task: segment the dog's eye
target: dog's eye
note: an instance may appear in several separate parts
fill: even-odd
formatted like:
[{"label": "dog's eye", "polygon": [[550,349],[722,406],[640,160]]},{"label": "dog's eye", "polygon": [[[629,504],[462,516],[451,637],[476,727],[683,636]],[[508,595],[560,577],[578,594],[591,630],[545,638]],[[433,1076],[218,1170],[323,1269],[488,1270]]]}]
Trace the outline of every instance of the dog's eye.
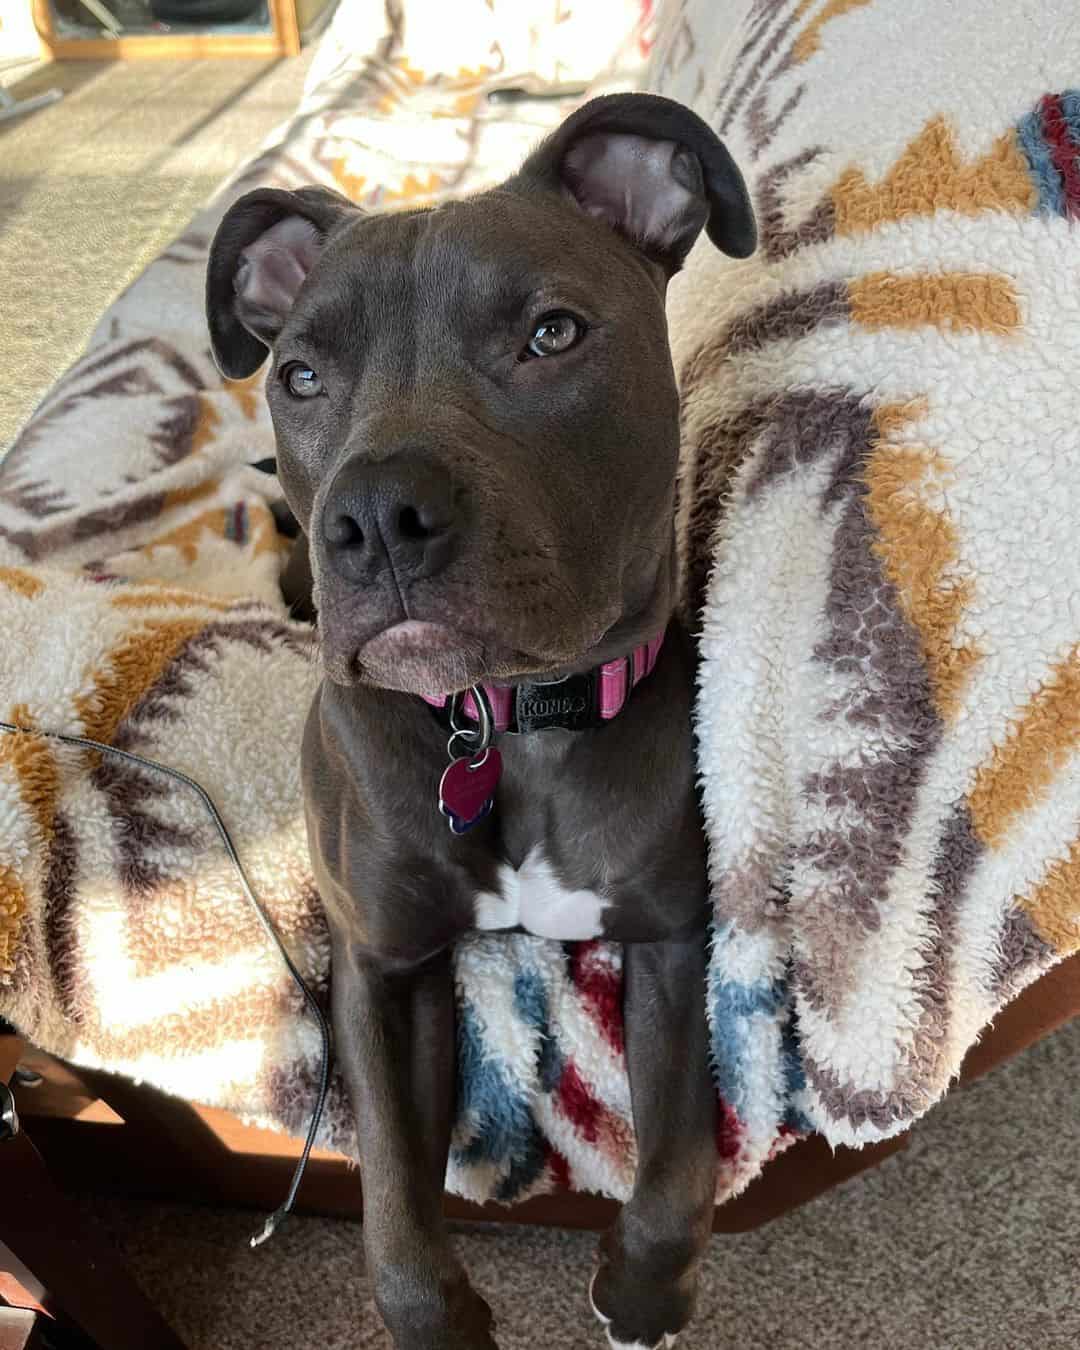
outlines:
[{"label": "dog's eye", "polygon": [[535,329],[526,349],[527,353],[532,356],[541,357],[559,354],[569,349],[579,341],[584,332],[584,325],[570,313],[556,313],[545,316]]},{"label": "dog's eye", "polygon": [[291,362],[282,370],[282,380],[291,396],[298,399],[314,397],[321,393],[323,386],[320,377],[311,369],[298,362]]}]

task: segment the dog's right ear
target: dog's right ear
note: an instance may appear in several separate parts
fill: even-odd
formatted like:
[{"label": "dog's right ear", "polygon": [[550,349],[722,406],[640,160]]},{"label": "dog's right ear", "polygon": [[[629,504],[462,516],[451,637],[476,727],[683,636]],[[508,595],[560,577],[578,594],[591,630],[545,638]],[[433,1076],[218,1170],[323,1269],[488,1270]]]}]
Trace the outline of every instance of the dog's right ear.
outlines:
[{"label": "dog's right ear", "polygon": [[334,228],[361,210],[344,196],[319,186],[292,191],[268,188],[257,189],[240,198],[226,213],[211,244],[206,285],[206,310],[214,357],[222,373],[229,379],[245,378],[258,369],[281,328],[307,275]]}]

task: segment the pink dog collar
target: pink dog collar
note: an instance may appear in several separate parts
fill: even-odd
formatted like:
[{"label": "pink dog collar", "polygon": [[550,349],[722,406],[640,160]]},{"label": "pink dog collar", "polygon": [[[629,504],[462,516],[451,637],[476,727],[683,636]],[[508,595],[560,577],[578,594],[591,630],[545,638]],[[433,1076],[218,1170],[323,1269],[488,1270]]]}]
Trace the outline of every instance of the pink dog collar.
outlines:
[{"label": "pink dog collar", "polygon": [[[545,683],[529,682],[514,686],[481,685],[490,710],[493,734],[523,734],[531,731],[555,728],[577,730],[599,725],[614,718],[621,712],[634,688],[654,670],[664,639],[663,633],[624,657],[609,661],[590,671]],[[473,723],[481,721],[475,695],[470,689],[461,699],[460,712]],[[439,709],[448,709],[453,696],[424,696],[426,702]]]},{"label": "pink dog collar", "polygon": [[499,734],[518,734],[547,729],[584,730],[614,719],[625,705],[633,689],[654,670],[664,639],[663,633],[627,656],[604,664],[592,670],[556,681],[526,683],[515,686],[477,685],[463,695],[423,696],[438,711],[451,733],[447,746],[450,762],[439,782],[437,805],[454,834],[461,835],[491,815],[502,770],[501,754],[493,742]]}]

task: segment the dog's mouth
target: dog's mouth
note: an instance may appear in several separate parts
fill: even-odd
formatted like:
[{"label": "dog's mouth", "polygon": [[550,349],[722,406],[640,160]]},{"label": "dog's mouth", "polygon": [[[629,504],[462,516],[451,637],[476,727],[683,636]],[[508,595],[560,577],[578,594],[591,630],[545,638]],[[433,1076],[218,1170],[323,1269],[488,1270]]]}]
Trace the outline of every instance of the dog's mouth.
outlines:
[{"label": "dog's mouth", "polygon": [[389,625],[361,644],[351,662],[356,678],[385,688],[420,694],[434,695],[463,688],[474,682],[485,665],[485,645],[482,639],[442,622],[405,619]]},{"label": "dog's mouth", "polygon": [[366,684],[412,694],[436,696],[462,691],[477,683],[512,684],[525,679],[553,679],[598,665],[656,635],[653,631],[622,640],[623,621],[603,627],[571,652],[541,655],[507,646],[497,638],[465,631],[445,622],[405,619],[390,624],[362,642],[344,662],[326,663],[330,677],[340,684]]},{"label": "dog's mouth", "polygon": [[[339,685],[365,684],[412,694],[437,696],[461,691],[477,683],[508,683],[593,663],[589,654],[597,642],[587,641],[581,644],[579,657],[564,654],[543,656],[509,646],[495,635],[471,632],[445,621],[406,618],[394,621],[359,641],[342,647],[323,636],[324,661],[329,678]],[[603,630],[595,638],[602,642]]]},{"label": "dog's mouth", "polygon": [[435,696],[458,692],[478,683],[508,685],[527,680],[557,679],[622,656],[662,632],[670,615],[669,590],[658,575],[650,588],[631,595],[609,594],[593,605],[573,595],[562,613],[552,612],[543,624],[521,609],[487,603],[480,593],[465,603],[444,588],[429,596],[411,591],[395,595],[333,591],[319,597],[320,638],[325,670],[330,680],[339,685],[365,685],[414,694]]}]

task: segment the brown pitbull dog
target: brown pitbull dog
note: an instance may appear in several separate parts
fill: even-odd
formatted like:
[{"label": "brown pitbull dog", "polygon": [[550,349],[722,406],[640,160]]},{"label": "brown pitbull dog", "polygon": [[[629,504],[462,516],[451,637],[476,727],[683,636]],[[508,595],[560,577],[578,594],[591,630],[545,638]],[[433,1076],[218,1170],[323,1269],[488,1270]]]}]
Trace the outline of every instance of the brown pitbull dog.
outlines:
[{"label": "brown pitbull dog", "polygon": [[489,1307],[470,1286],[440,1212],[455,1098],[455,1009],[451,953],[459,936],[477,928],[525,931],[562,941],[598,936],[624,944],[626,1053],[639,1155],[634,1192],[602,1245],[591,1298],[614,1346],[667,1344],[691,1317],[697,1268],[710,1233],[715,1179],[715,1098],[708,1065],[705,997],[708,896],[691,729],[694,655],[675,614],[674,503],[680,411],[665,327],[665,289],[702,229],[723,252],[742,258],[755,249],[754,217],[739,170],[709,127],[685,107],[652,95],[611,95],[580,108],[499,188],[433,208],[370,216],[325,188],[251,191],[228,211],[212,244],[207,307],[216,358],[228,378],[249,377],[272,351],[266,387],[276,433],[279,479],[308,545],[326,676],[309,715],[302,754],[311,858],[332,935],[332,1014],[336,1045],[354,1105],[360,1142],[367,1266],[379,1308],[400,1350],[490,1350],[495,1344]]}]

